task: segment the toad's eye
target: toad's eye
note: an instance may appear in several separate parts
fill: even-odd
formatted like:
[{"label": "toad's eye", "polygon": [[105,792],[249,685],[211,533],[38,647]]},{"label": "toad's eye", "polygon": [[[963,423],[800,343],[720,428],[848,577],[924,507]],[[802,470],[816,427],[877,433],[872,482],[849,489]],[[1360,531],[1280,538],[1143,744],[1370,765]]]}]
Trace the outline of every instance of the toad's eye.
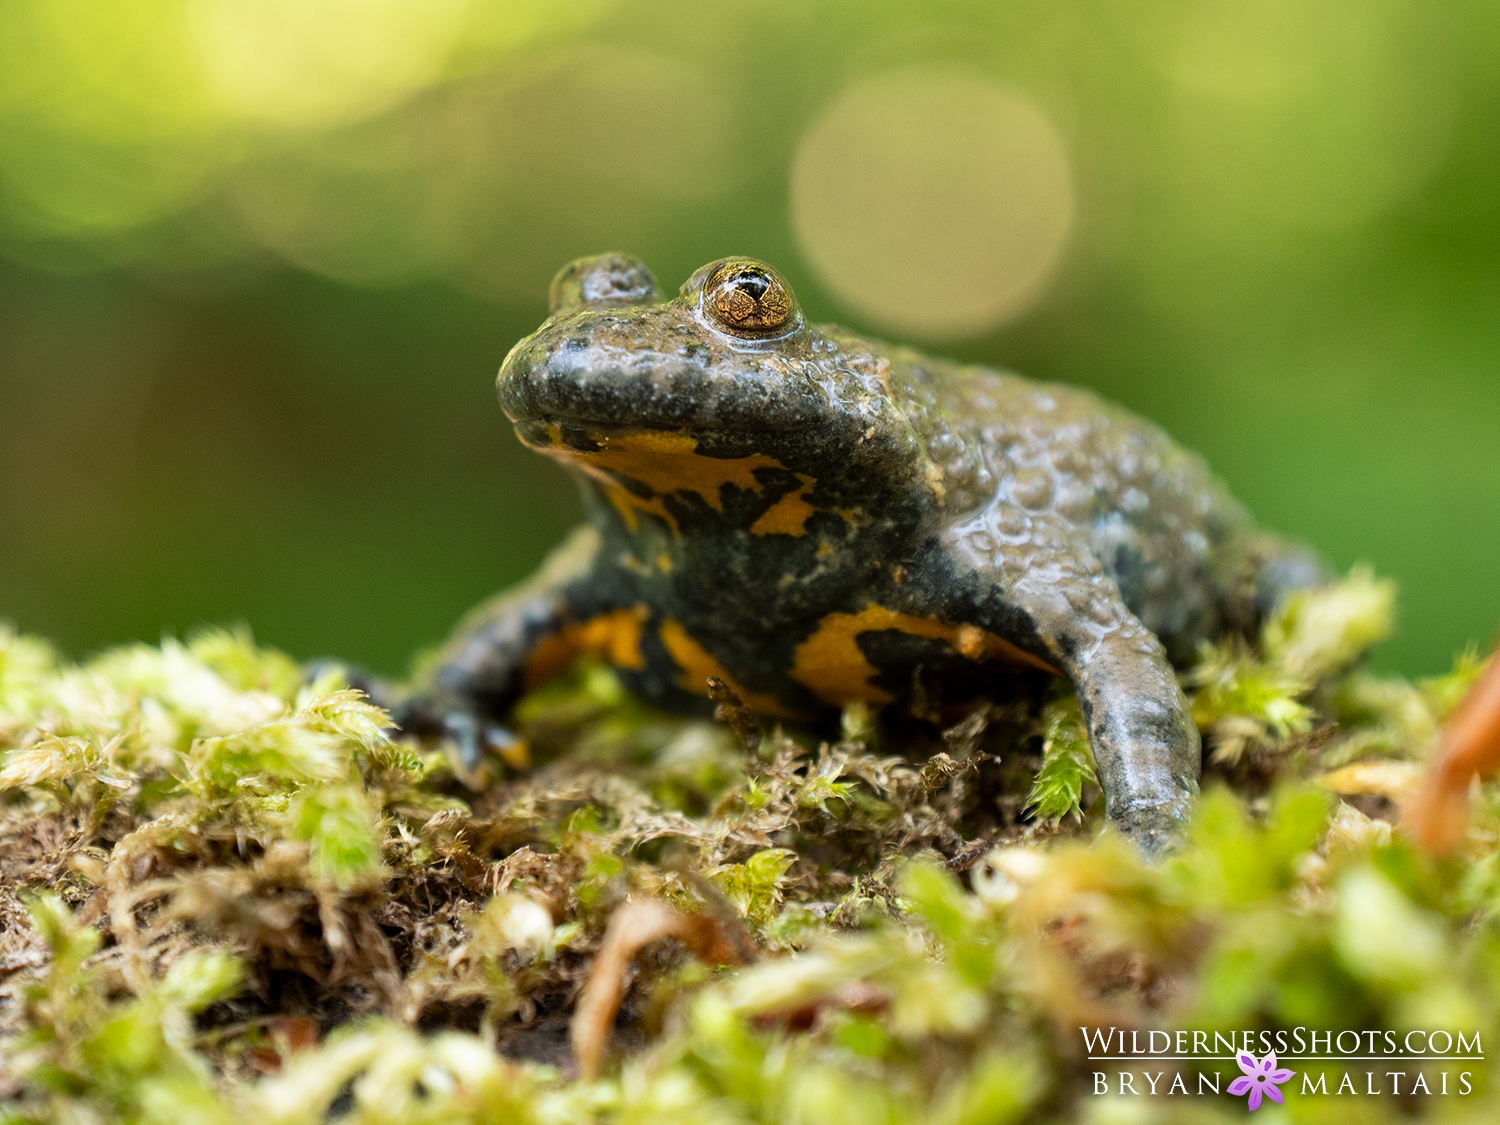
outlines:
[{"label": "toad's eye", "polygon": [[743,335],[767,335],[787,327],[793,316],[795,305],[790,289],[772,269],[757,262],[732,261],[716,269],[708,279],[704,292],[704,304],[711,317],[728,331]]}]

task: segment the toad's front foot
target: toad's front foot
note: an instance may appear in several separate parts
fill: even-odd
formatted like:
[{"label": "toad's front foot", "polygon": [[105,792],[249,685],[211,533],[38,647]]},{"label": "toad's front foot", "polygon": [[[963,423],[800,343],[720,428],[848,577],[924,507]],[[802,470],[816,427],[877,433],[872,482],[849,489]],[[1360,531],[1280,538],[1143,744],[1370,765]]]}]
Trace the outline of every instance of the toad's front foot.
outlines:
[{"label": "toad's front foot", "polygon": [[515,765],[524,757],[523,745],[517,735],[478,710],[454,701],[432,696],[415,696],[398,705],[393,711],[393,718],[402,732],[422,738],[446,739],[454,748],[455,764],[461,777],[467,780],[475,777],[487,754],[495,753],[508,764]]},{"label": "toad's front foot", "polygon": [[1087,726],[1110,821],[1151,858],[1170,848],[1185,828],[1198,792],[1201,756],[1199,735],[1161,641],[1127,608],[1118,586],[1090,553],[1075,550],[1065,529],[1043,519],[1021,519],[1030,533],[1024,552],[1006,544],[1003,506],[994,506],[949,533],[948,554],[976,592],[975,615],[987,628],[1029,630],[1075,687]]},{"label": "toad's front foot", "polygon": [[358,666],[331,659],[309,661],[305,668],[305,681],[310,684],[330,674],[362,693],[391,716],[393,729],[401,734],[423,739],[444,739],[452,745],[457,772],[466,780],[477,779],[477,772],[487,753],[495,752],[510,765],[522,757],[522,744],[515,734],[464,700],[436,694],[411,695],[409,690]]},{"label": "toad's front foot", "polygon": [[1180,843],[1198,795],[1199,735],[1185,712],[1150,699],[1134,698],[1114,703],[1101,721],[1096,714],[1090,717],[1091,741],[1104,790],[1106,810],[1110,822],[1128,837],[1147,858],[1155,858]]},{"label": "toad's front foot", "polygon": [[1155,858],[1181,839],[1198,793],[1201,753],[1199,735],[1182,692],[1156,638],[1140,626],[1125,626],[1103,639],[1076,660],[1071,670],[1090,732],[1090,741],[1099,770],[1109,821],[1127,835],[1148,858]]}]

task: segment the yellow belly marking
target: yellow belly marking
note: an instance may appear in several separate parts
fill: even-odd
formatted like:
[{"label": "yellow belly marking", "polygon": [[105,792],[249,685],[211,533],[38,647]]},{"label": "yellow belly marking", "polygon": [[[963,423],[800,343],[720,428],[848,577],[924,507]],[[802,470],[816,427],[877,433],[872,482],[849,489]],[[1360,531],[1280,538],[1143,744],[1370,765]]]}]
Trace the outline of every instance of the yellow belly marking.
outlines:
[{"label": "yellow belly marking", "polygon": [[797,472],[797,477],[801,484],[799,488],[783,495],[753,523],[749,529],[755,535],[782,534],[797,536],[805,534],[807,520],[817,511],[805,498],[816,481],[813,477]]},{"label": "yellow belly marking", "polygon": [[[685,432],[641,431],[624,435],[589,435],[599,450],[579,450],[564,444],[559,427],[547,426],[549,445],[530,445],[533,449],[571,465],[598,482],[631,531],[637,530],[640,512],[659,517],[676,533],[677,522],[664,505],[663,496],[676,492],[696,493],[714,511],[723,511],[722,489],[726,484],[757,493],[763,488],[753,473],[762,468],[785,469],[779,461],[759,453],[737,458],[716,458],[696,453],[697,438]],[[806,520],[815,511],[805,498],[816,478],[796,473],[802,487],[778,499],[749,529],[756,534],[804,534]],[[621,477],[644,484],[654,494],[643,498],[620,484]]]},{"label": "yellow belly marking", "polygon": [[790,717],[791,713],[772,695],[749,690],[740,685],[706,649],[678,622],[669,618],[662,622],[659,635],[666,650],[682,671],[678,685],[691,693],[708,696],[707,681],[711,676],[721,678],[752,710],[773,716]]},{"label": "yellow belly marking", "polygon": [[912,635],[943,641],[961,655],[976,662],[998,660],[1027,665],[1056,674],[1057,670],[997,635],[971,625],[954,625],[940,620],[899,613],[871,603],[857,614],[835,613],[823,616],[816,631],[796,649],[791,676],[828,704],[839,707],[854,701],[879,704],[891,701],[891,693],[869,682],[877,671],[860,650],[857,639],[863,632],[894,629]]},{"label": "yellow belly marking", "polygon": [[645,662],[640,646],[643,627],[647,614],[647,606],[641,605],[631,609],[615,609],[581,621],[568,622],[558,631],[539,639],[528,655],[522,674],[523,691],[533,690],[563,672],[572,661],[585,654],[601,656],[616,666],[637,670],[644,668]]}]

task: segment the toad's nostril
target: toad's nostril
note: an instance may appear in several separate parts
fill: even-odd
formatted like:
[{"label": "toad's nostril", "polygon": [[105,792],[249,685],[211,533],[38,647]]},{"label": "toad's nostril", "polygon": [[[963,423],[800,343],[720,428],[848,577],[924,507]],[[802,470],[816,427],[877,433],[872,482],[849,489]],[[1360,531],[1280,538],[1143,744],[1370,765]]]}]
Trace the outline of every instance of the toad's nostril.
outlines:
[{"label": "toad's nostril", "polygon": [[575,260],[563,268],[552,281],[549,291],[549,314],[555,316],[586,306],[638,304],[654,300],[659,296],[655,280],[648,268],[638,259],[622,253],[608,253]]}]

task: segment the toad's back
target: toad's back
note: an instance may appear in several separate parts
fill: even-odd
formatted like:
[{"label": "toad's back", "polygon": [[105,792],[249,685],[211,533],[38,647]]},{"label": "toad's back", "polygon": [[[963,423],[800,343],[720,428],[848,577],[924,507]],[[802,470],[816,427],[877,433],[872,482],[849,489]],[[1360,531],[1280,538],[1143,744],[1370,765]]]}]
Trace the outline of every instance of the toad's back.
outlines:
[{"label": "toad's back", "polygon": [[[1025,551],[1027,534],[1041,522],[1066,525],[1119,587],[1126,605],[1166,646],[1175,663],[1190,660],[1198,641],[1251,624],[1263,556],[1283,550],[1275,540],[1256,531],[1252,519],[1198,456],[1175,444],[1161,429],[1085,390],[978,367],[933,360],[909,349],[894,349],[891,368],[892,391],[932,461],[944,508],[957,521],[990,504],[1002,531],[1014,537],[1013,550]],[[1304,558],[1300,571],[1315,571],[1316,563]]]}]

